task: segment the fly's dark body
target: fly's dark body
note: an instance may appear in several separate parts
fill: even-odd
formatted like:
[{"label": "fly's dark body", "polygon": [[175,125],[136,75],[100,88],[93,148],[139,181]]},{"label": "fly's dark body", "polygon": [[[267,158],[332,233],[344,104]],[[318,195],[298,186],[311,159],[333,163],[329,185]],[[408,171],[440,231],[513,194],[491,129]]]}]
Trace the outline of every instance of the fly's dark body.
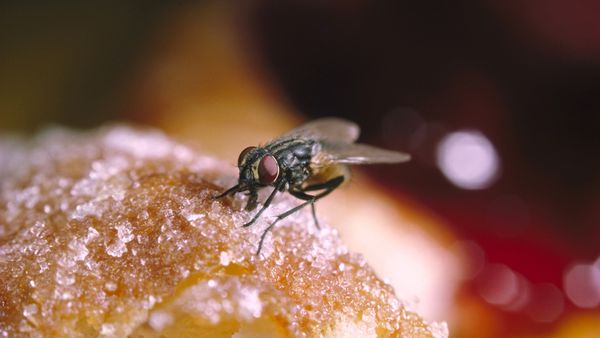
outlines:
[{"label": "fly's dark body", "polygon": [[315,202],[340,186],[347,177],[347,165],[354,164],[383,163],[394,163],[406,161],[411,157],[402,153],[380,149],[366,145],[352,143],[358,138],[359,130],[358,126],[352,122],[336,118],[324,118],[306,124],[287,133],[262,147],[249,147],[243,150],[238,158],[239,178],[237,184],[214,198],[219,198],[239,192],[245,192],[250,196],[245,209],[249,211],[256,209],[259,188],[270,186],[275,187],[259,210],[244,227],[252,225],[269,206],[277,192],[286,191],[304,202],[280,215],[266,228],[261,237],[257,251],[259,255],[266,235],[277,222],[304,207],[310,204],[315,224],[319,227],[315,210]]},{"label": "fly's dark body", "polygon": [[311,160],[318,150],[318,144],[313,140],[307,140],[299,139],[297,140],[292,139],[265,146],[265,149],[276,158],[283,175],[282,179],[285,179],[287,183],[290,187],[298,187],[304,183],[311,175],[311,171],[310,166]]}]

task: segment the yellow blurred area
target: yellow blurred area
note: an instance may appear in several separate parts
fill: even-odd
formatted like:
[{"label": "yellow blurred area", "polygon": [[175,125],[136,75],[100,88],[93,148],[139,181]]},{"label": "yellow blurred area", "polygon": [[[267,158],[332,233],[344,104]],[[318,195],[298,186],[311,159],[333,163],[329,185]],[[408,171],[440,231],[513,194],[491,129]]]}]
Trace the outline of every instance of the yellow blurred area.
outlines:
[{"label": "yellow blurred area", "polygon": [[243,40],[239,33],[244,24],[231,6],[224,2],[187,8],[175,14],[157,38],[155,51],[149,63],[142,68],[134,87],[134,98],[127,113],[157,125],[162,129],[189,142],[198,142],[202,148],[234,163],[242,145],[263,142],[296,125],[301,121],[285,103],[284,99],[268,79],[269,75],[257,64],[252,62],[254,53],[249,42]]},{"label": "yellow blurred area", "polygon": [[600,334],[600,318],[597,316],[592,316],[585,314],[587,315],[576,316],[576,315],[566,318],[562,321],[562,325],[559,326],[554,333],[547,335],[543,335],[529,336],[529,338],[597,338]]}]

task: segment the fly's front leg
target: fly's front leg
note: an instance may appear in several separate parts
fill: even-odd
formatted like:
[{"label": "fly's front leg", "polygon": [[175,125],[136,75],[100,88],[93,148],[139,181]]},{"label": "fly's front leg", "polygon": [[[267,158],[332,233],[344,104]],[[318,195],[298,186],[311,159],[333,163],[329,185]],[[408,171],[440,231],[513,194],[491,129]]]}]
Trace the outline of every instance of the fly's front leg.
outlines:
[{"label": "fly's front leg", "polygon": [[270,205],[275,195],[281,188],[285,183],[285,181],[281,180],[273,190],[269,196],[264,203],[262,207],[254,216],[249,222],[245,223],[242,227],[248,227],[256,222],[256,221],[259,217]]},{"label": "fly's front leg", "polygon": [[[316,216],[314,209],[314,203],[330,193],[342,184],[345,178],[344,176],[338,176],[326,182],[307,187],[302,190],[290,190],[290,193],[297,198],[307,201],[277,216],[274,222],[271,223],[264,231],[261,237],[256,255],[258,255],[261,251],[266,234],[273,228],[276,223],[304,207],[310,203],[313,207],[313,216],[318,227]],[[313,196],[305,193],[304,191],[317,190],[323,189],[326,190]]]},{"label": "fly's front leg", "polygon": [[239,191],[239,184],[234,186],[220,194],[213,196],[212,198],[215,200],[219,199],[228,195],[233,194]]}]

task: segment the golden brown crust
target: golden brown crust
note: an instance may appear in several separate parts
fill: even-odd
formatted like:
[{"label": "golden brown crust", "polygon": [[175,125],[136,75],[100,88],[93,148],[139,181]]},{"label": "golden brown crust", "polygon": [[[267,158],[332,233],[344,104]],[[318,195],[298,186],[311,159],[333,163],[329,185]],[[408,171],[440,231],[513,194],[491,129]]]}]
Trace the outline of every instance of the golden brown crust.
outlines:
[{"label": "golden brown crust", "polygon": [[249,215],[242,210],[244,196],[216,202],[210,197],[232,182],[234,173],[223,163],[201,156],[155,132],[140,132],[121,126],[81,135],[56,130],[40,136],[29,147],[2,153],[0,175],[3,182],[0,215],[0,335],[27,336],[36,333],[45,336],[183,336],[227,336],[269,332],[273,336],[336,336],[350,332],[379,336],[429,337],[445,335],[444,326],[430,327],[417,315],[404,309],[390,286],[378,279],[361,255],[348,252],[332,227],[324,226],[319,232],[315,229],[309,212],[300,212],[281,222],[267,238],[260,258],[254,255],[260,234],[271,217],[294,204],[293,198],[279,198],[261,220],[247,230],[239,227]]}]

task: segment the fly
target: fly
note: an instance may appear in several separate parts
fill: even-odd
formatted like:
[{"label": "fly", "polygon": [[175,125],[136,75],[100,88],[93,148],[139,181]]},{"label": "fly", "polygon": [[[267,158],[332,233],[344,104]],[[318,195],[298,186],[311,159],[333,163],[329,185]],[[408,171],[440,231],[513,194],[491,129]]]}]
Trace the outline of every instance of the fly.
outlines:
[{"label": "fly", "polygon": [[315,225],[319,228],[315,210],[315,202],[329,194],[350,177],[348,165],[382,163],[398,163],[408,161],[411,156],[404,153],[386,150],[363,144],[354,143],[358,138],[360,131],[358,125],[353,122],[338,118],[322,118],[307,123],[287,133],[263,146],[245,148],[240,154],[238,160],[239,176],[237,184],[214,198],[217,199],[240,192],[246,192],[249,197],[245,210],[251,211],[257,208],[258,189],[269,186],[275,187],[258,211],[243,227],[250,227],[270,205],[277,193],[285,191],[304,202],[279,215],[275,219],[262,233],[256,254],[260,254],[266,234],[281,220],[310,204]]}]

